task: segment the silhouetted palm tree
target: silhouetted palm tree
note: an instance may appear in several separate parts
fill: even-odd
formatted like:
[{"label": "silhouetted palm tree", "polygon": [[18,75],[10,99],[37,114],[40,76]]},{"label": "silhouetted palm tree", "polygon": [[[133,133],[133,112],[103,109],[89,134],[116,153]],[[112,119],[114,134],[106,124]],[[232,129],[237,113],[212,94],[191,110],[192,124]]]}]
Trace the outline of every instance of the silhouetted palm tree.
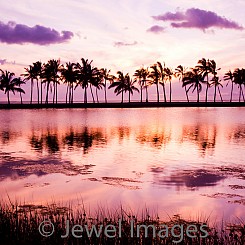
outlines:
[{"label": "silhouetted palm tree", "polygon": [[240,91],[239,94],[239,102],[241,102],[241,97],[242,95],[245,102],[245,100],[243,92],[242,85],[244,85],[245,77],[245,69],[241,68],[243,69],[238,68],[233,72],[234,82],[234,83],[238,85]]},{"label": "silhouetted palm tree", "polygon": [[78,85],[82,86],[85,92],[84,93],[84,103],[87,103],[87,89],[89,85],[90,87],[91,93],[93,100],[93,102],[95,102],[93,93],[92,88],[92,87],[96,82],[97,77],[99,73],[99,71],[97,67],[92,67],[91,63],[94,61],[90,61],[89,63],[88,59],[84,60],[86,59],[82,58],[82,65],[79,63],[76,64],[76,68],[78,69],[78,82],[75,88],[76,89]]},{"label": "silhouetted palm tree", "polygon": [[230,69],[229,71],[225,73],[224,80],[227,81],[228,79],[228,82],[226,86],[227,86],[229,82],[233,83],[231,85],[231,89],[230,102],[232,102],[233,94],[234,85],[233,74]]},{"label": "silhouetted palm tree", "polygon": [[30,104],[32,104],[33,98],[33,91],[34,79],[36,79],[36,74],[33,66],[31,65],[30,64],[29,68],[24,68],[26,72],[26,73],[20,75],[25,77],[24,80],[25,81],[29,81],[31,82],[30,86],[31,84],[30,89]]},{"label": "silhouetted palm tree", "polygon": [[131,94],[132,96],[134,91],[140,92],[139,91],[139,89],[133,85],[138,82],[136,81],[138,80],[132,80],[128,74],[125,77],[125,92],[127,91],[129,95],[129,104],[131,101]]},{"label": "silhouetted palm tree", "polygon": [[138,83],[140,87],[141,103],[143,99],[143,89],[146,89],[146,102],[148,102],[148,86],[147,81],[150,81],[148,80],[147,79],[147,78],[149,74],[148,68],[145,69],[144,67],[141,68],[136,70],[134,74],[134,76],[138,79]]},{"label": "silhouetted palm tree", "polygon": [[172,70],[172,69],[166,67],[165,69],[164,67],[164,71],[165,75],[167,81],[168,80],[170,84],[170,96],[169,94],[170,98],[170,103],[172,100],[172,77],[174,74]]},{"label": "silhouetted palm tree", "polygon": [[220,82],[219,77],[217,77],[217,71],[221,69],[222,68],[217,68],[216,62],[214,60],[210,60],[209,62],[209,66],[211,73],[213,76],[212,81],[211,79],[212,83],[208,86],[213,86],[215,87],[214,100],[215,103],[216,99],[216,89],[218,88],[219,93],[221,97],[221,99],[223,102],[219,87],[220,86],[224,87],[223,86]]},{"label": "silhouetted palm tree", "polygon": [[223,102],[222,96],[220,91],[220,87],[219,89],[220,85],[222,88],[223,86],[220,82],[222,81],[218,78],[220,77],[214,76],[211,81],[213,82],[209,85],[212,86],[216,87],[215,88],[214,95],[214,102],[216,102],[216,98],[217,90],[218,87],[218,91],[222,102]]},{"label": "silhouetted palm tree", "polygon": [[20,78],[14,78],[15,74],[6,70],[5,72],[2,70],[0,70],[1,74],[0,76],[1,86],[4,90],[5,94],[7,95],[8,103],[9,105],[10,103],[10,93],[11,91],[14,95],[15,93],[16,92],[25,93],[25,91],[21,88],[20,87]]},{"label": "silhouetted palm tree", "polygon": [[104,68],[103,67],[100,71],[101,74],[104,80],[104,87],[105,99],[105,103],[107,103],[107,82],[108,80],[111,84],[112,82],[115,78],[116,77],[110,74],[110,70],[108,70]]},{"label": "silhouetted palm tree", "polygon": [[[39,98],[40,94],[39,96],[40,92],[39,94],[39,78],[41,77],[42,69],[42,63],[40,61],[36,61],[38,62],[33,63],[33,70],[34,76],[36,80],[37,84],[37,89],[38,101],[38,105],[40,100]],[[42,102],[42,86],[41,88],[41,104]]]},{"label": "silhouetted palm tree", "polygon": [[211,73],[210,64],[209,58],[207,61],[205,58],[202,58],[202,59],[198,61],[198,65],[195,67],[198,68],[200,72],[203,76],[205,79],[205,77],[207,78],[206,83],[206,89],[205,102],[209,101],[208,100],[208,90],[210,86],[209,81],[209,73]]},{"label": "silhouetted palm tree", "polygon": [[[181,65],[179,65],[175,70],[175,76],[179,78],[179,81],[181,81],[183,85],[183,79],[183,78],[187,70],[187,68],[186,68]],[[186,86],[184,86],[187,100],[189,103],[189,99],[187,90]]]},{"label": "silhouetted palm tree", "polygon": [[188,86],[187,93],[192,87],[192,94],[196,89],[197,95],[197,102],[201,101],[200,100],[200,93],[202,90],[202,83],[204,83],[204,79],[202,75],[200,73],[198,68],[192,68],[191,71],[187,72],[183,78],[183,83],[182,87],[187,86]]},{"label": "silhouetted palm tree", "polygon": [[[22,87],[20,86],[24,84],[25,84],[25,80],[24,82],[20,77],[16,78],[15,77],[15,82],[16,86]],[[20,96],[21,104],[23,104],[22,95],[22,93],[26,93],[21,90],[19,92]]]},{"label": "silhouetted palm tree", "polygon": [[152,79],[152,84],[155,84],[156,85],[157,95],[157,101],[159,104],[159,81],[161,77],[161,74],[159,70],[158,71],[158,66],[159,65],[155,64],[150,67],[152,70],[149,74],[149,76],[148,77]]},{"label": "silhouetted palm tree", "polygon": [[75,63],[74,63],[69,62],[64,65],[61,66],[60,72],[61,72],[60,78],[66,85],[67,83],[66,98],[66,104],[69,96],[69,103],[73,103],[74,91],[74,83],[75,85],[78,78],[78,72],[75,68]]},{"label": "silhouetted palm tree", "polygon": [[160,84],[162,85],[163,89],[164,98],[164,102],[166,102],[166,96],[165,81],[166,74],[165,71],[165,62],[163,67],[162,64],[159,62],[157,62],[158,68],[159,68],[160,78]]},{"label": "silhouetted palm tree", "polygon": [[122,98],[121,103],[123,103],[123,94],[126,90],[126,77],[129,75],[127,74],[124,76],[123,72],[119,71],[116,73],[118,74],[118,78],[109,86],[109,90],[111,88],[115,88],[114,93],[116,93],[116,95],[122,94]]},{"label": "silhouetted palm tree", "polygon": [[106,85],[104,81],[103,80],[103,73],[102,75],[101,70],[97,70],[97,73],[94,78],[93,85],[96,89],[96,98],[98,104],[99,102],[98,93],[98,89],[99,90],[105,87]]}]

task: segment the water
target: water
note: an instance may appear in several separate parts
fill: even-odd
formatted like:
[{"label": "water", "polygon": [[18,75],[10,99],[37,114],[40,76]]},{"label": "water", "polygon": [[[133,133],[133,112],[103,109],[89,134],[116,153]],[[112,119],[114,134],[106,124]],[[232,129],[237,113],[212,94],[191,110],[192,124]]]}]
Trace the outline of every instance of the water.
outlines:
[{"label": "water", "polygon": [[245,189],[245,108],[154,108],[150,109],[89,109],[41,110],[0,110],[0,191],[2,200],[16,200],[23,203],[44,204],[55,202],[79,206],[84,205],[94,211],[99,206],[113,210],[122,205],[136,212],[142,209],[147,208],[163,217],[169,215],[180,214],[185,217],[206,217],[210,215],[213,220],[223,218],[227,220],[231,220],[237,217],[244,219]]}]

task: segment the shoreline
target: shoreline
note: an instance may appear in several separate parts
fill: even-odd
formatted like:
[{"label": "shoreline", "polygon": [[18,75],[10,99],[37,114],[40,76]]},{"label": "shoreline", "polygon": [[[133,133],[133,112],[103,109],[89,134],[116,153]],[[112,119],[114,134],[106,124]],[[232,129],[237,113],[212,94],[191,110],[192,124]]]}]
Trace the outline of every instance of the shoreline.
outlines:
[{"label": "shoreline", "polygon": [[0,104],[0,109],[57,109],[76,108],[80,108],[84,109],[89,108],[153,108],[180,107],[234,107],[245,107],[245,102],[189,102],[135,102],[127,102],[121,103],[115,102],[111,102],[109,103],[75,103],[71,104],[63,103],[52,104],[54,103],[46,104],[40,104],[36,103],[30,104]]}]

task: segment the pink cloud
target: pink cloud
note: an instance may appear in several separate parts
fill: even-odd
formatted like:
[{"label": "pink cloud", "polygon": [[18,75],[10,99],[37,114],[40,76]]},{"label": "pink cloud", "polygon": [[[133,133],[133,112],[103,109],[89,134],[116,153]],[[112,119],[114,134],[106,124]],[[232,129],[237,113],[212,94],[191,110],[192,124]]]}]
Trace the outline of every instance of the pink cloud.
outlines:
[{"label": "pink cloud", "polygon": [[232,29],[241,30],[245,29],[242,26],[235,22],[227,19],[227,18],[219,16],[215,12],[203,10],[196,8],[192,8],[188,9],[184,12],[180,12],[172,13],[168,12],[162,15],[154,16],[153,15],[153,19],[160,21],[172,21],[170,26],[177,28],[196,28],[204,30],[209,28],[214,27],[222,29]]},{"label": "pink cloud", "polygon": [[138,44],[138,42],[134,41],[133,43],[129,43],[123,42],[119,41],[121,42],[115,42],[114,45],[115,47],[128,46],[133,46]]},{"label": "pink cloud", "polygon": [[155,25],[151,27],[146,31],[148,32],[152,32],[157,34],[161,33],[165,31],[165,28],[161,26],[157,25]]},{"label": "pink cloud", "polygon": [[60,33],[54,29],[53,29],[39,25],[33,26],[35,27],[30,27],[26,25],[20,24],[16,24],[15,22],[11,21],[10,21],[6,24],[0,21],[0,42],[4,43],[13,44],[18,44],[31,43],[41,45],[46,45],[65,42],[69,40],[73,37],[73,33],[69,31],[63,31]]}]

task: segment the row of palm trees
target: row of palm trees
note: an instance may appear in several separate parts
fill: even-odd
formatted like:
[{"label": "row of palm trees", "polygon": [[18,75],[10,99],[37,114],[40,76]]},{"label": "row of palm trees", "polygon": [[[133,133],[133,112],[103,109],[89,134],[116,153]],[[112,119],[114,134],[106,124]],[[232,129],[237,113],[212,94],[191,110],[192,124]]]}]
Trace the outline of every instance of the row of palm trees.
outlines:
[{"label": "row of palm trees", "polygon": [[[99,101],[98,90],[104,89],[104,100],[107,104],[107,90],[113,88],[116,95],[121,95],[121,102],[124,102],[124,94],[127,93],[129,103],[134,92],[140,93],[140,101],[143,102],[143,91],[145,91],[145,101],[149,102],[148,87],[154,84],[156,88],[157,102],[160,102],[160,90],[162,87],[163,102],[172,102],[172,78],[177,77],[185,90],[186,99],[189,103],[189,92],[196,92],[197,102],[200,102],[200,94],[205,86],[205,102],[208,102],[208,96],[210,88],[214,87],[214,96],[213,100],[215,103],[218,95],[223,102],[220,87],[223,87],[221,80],[218,75],[219,67],[218,69],[215,61],[203,58],[198,61],[197,65],[193,68],[186,68],[180,65],[174,70],[170,68],[166,67],[165,63],[158,62],[151,66],[146,68],[142,67],[136,70],[132,78],[129,74],[125,74],[121,71],[118,71],[116,76],[109,73],[111,71],[104,68],[100,69],[92,65],[92,61],[82,58],[80,63],[74,63],[68,62],[62,65],[59,60],[52,59],[43,64],[39,61],[34,63],[24,70],[26,72],[19,77],[15,77],[15,74],[9,71],[0,70],[0,90],[4,91],[7,96],[8,103],[10,103],[9,93],[19,93],[22,104],[22,94],[26,92],[20,87],[28,81],[30,84],[30,103],[33,104],[33,96],[34,86],[36,86],[38,104],[49,103],[51,94],[53,103],[58,103],[58,86],[62,83],[66,85],[66,103],[73,103],[74,99],[74,90],[81,86],[84,92],[84,103],[88,103],[88,96],[89,90],[94,103]],[[243,91],[245,86],[245,69],[236,68],[233,72],[229,71],[225,73],[224,80],[231,84],[230,102],[233,102],[233,97],[234,86],[238,86],[239,90],[239,94],[238,98],[240,102],[245,100]],[[167,100],[166,84],[169,84],[169,99]],[[46,89],[45,101],[43,101],[43,95]]]}]

